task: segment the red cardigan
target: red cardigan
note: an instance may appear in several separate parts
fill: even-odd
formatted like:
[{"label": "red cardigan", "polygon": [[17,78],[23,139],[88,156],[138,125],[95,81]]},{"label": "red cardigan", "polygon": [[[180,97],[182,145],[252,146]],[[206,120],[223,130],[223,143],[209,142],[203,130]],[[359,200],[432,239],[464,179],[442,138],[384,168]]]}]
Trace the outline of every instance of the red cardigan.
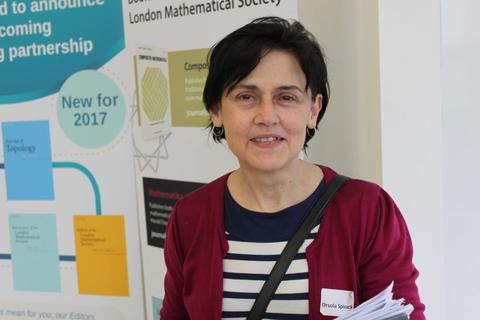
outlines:
[{"label": "red cardigan", "polygon": [[[339,192],[326,210],[316,238],[306,250],[309,275],[309,319],[322,320],[336,318],[331,316],[325,316],[320,313],[321,289],[327,288],[353,291],[355,306],[375,295],[385,288],[394,279],[394,298],[402,297],[416,309],[410,316],[410,320],[424,320],[424,306],[420,301],[418,290],[415,283],[418,273],[412,262],[413,249],[410,236],[404,219],[391,198],[378,185],[352,178]],[[223,272],[222,259],[229,250],[224,230],[224,192],[228,174],[202,187],[178,201],[168,223],[164,252],[167,271],[164,284],[165,294],[160,316],[162,320],[179,319],[221,319],[223,284]],[[326,184],[337,174],[329,168],[320,166],[324,174]]]}]

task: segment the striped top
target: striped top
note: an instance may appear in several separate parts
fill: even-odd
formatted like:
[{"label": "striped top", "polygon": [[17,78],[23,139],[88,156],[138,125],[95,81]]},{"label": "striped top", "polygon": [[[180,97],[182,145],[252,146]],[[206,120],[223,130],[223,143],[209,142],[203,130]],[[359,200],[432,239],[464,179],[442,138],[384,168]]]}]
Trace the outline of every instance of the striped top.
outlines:
[{"label": "striped top", "polygon": [[[223,261],[224,278],[223,282],[222,319],[245,319],[270,272],[286,244],[324,188],[323,181],[312,194],[302,202],[275,213],[265,213],[250,211],[240,206],[233,198],[226,187],[225,192],[225,230],[229,247],[228,252]],[[268,307],[264,319],[308,319],[308,269],[305,250],[314,239],[319,227],[318,222],[299,250],[287,271]]]}]

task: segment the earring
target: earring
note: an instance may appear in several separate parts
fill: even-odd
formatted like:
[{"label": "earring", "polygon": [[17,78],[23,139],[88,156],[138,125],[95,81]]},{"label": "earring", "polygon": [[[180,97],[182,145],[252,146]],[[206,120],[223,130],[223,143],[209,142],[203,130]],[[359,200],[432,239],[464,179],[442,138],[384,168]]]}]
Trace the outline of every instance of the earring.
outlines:
[{"label": "earring", "polygon": [[224,127],[222,126],[220,127],[213,127],[212,134],[213,132],[214,137],[218,138],[222,138],[222,137],[224,133]]},{"label": "earring", "polygon": [[307,136],[311,138],[314,136],[317,130],[314,126],[314,128],[308,128],[307,126],[306,132]]}]

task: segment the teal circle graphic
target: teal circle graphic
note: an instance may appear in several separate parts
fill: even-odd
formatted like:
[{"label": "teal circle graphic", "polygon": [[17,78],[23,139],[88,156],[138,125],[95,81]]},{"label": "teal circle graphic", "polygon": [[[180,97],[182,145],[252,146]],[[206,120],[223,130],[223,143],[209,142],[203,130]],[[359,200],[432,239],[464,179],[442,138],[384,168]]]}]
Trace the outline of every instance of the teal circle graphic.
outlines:
[{"label": "teal circle graphic", "polygon": [[99,72],[92,70],[84,70],[74,74],[65,81],[59,92],[57,104],[57,115],[60,126],[67,137],[74,143],[79,146],[90,149],[100,148],[112,142],[119,134],[123,126],[125,119],[125,103],[123,95],[121,91],[115,83],[107,76]]}]

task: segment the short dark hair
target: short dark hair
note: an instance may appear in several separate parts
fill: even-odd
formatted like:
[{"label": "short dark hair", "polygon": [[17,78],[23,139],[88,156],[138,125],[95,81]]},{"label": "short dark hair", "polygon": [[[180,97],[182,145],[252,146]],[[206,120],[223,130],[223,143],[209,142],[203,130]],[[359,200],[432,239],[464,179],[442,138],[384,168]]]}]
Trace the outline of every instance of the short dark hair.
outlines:
[{"label": "short dark hair", "polygon": [[[280,17],[264,17],[258,18],[229,34],[211,48],[208,57],[209,71],[203,93],[203,102],[208,112],[215,112],[215,107],[219,106],[224,92],[229,91],[250,74],[264,56],[272,50],[282,50],[293,54],[297,59],[306,79],[306,86],[305,90],[310,89],[313,100],[318,94],[322,94],[322,107],[317,119],[316,127],[323,116],[328,104],[330,92],[325,61],[321,48],[313,35],[298,21],[290,22]],[[212,134],[215,141],[219,142],[226,137],[222,131],[221,135]],[[306,134],[305,147],[313,135]],[[209,129],[213,132],[214,126],[210,120]]]}]

